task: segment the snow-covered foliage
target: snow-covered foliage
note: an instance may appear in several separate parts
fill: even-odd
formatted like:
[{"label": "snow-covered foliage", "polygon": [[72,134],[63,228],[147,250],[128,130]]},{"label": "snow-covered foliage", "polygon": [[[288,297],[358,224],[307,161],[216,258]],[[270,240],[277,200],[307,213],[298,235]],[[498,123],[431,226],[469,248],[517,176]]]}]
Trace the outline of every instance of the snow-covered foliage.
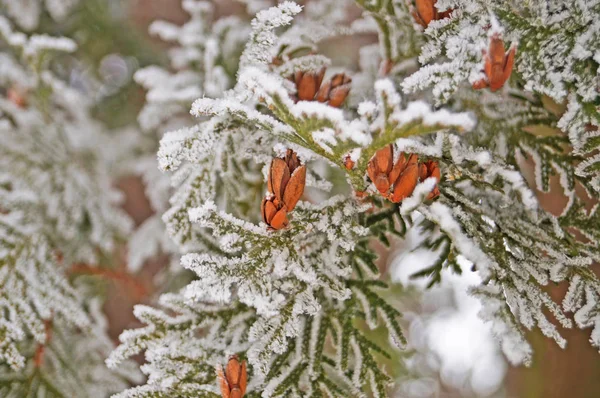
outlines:
[{"label": "snow-covered foliage", "polygon": [[[294,100],[295,90],[304,89],[286,78],[298,72],[315,74],[331,62],[322,55],[305,53],[323,38],[355,31],[390,10],[365,4],[365,19],[350,26],[327,25],[331,33],[302,32],[310,23],[311,12],[289,1],[256,14],[240,63],[235,86],[217,98],[207,93],[191,105],[191,114],[202,119],[198,124],[165,134],[158,154],[160,168],[171,173],[176,191],[162,220],[183,254],[181,264],[198,276],[179,293],[162,297],[165,311],[138,306],[135,314],[149,326],[122,334],[122,345],[108,360],[112,367],[129,355],[146,350],[148,385],[124,392],[123,396],[150,396],[201,391],[217,393],[212,367],[234,352],[247,359],[251,368],[249,394],[276,396],[323,394],[342,396],[368,391],[385,396],[388,379],[372,353],[385,350],[364,336],[352,314],[363,314],[368,329],[385,323],[392,342],[404,343],[397,319],[399,313],[371,288],[382,285],[369,242],[375,239],[387,243],[391,235],[402,235],[404,222],[411,223],[413,212],[421,213],[420,227],[429,234],[423,245],[439,254],[438,261],[419,275],[440,278],[442,267],[454,265],[459,254],[472,263],[482,277],[482,284],[470,292],[482,300],[482,317],[492,322],[492,329],[511,363],[530,362],[531,351],[522,331],[536,327],[563,347],[566,342],[546,315],[547,310],[566,328],[574,323],[562,311],[577,311],[580,327],[593,323],[586,308],[593,307],[598,284],[596,278],[585,279],[589,286],[573,286],[573,294],[586,295],[589,305],[575,298],[563,309],[540,287],[549,281],[582,280],[580,274],[591,275],[586,267],[600,255],[595,247],[570,239],[561,220],[544,212],[518,170],[516,150],[529,155],[534,149],[547,151],[546,163],[538,166],[539,181],[545,188],[552,169],[560,173],[574,204],[573,184],[580,176],[575,175],[573,157],[560,151],[559,139],[543,141],[521,129],[532,124],[556,125],[556,117],[531,96],[516,96],[509,101],[484,92],[454,97],[456,111],[434,108],[422,101],[407,102],[400,95],[392,78],[371,79],[370,98],[352,102],[348,109],[337,109],[322,102]],[[364,202],[335,196],[321,203],[302,202],[293,213],[290,227],[282,231],[269,231],[263,223],[256,224],[262,184],[271,157],[281,155],[291,147],[309,167],[319,159],[345,171],[352,189],[372,197]],[[440,198],[432,203],[426,199],[437,182],[426,178],[402,204],[390,206],[373,197],[377,191],[365,176],[369,161],[379,149],[391,143],[400,151],[437,161],[443,172]],[[380,19],[383,66],[379,72],[395,74],[392,63],[416,54],[396,48],[401,30],[387,27],[411,14],[400,5],[395,18]],[[472,54],[480,78],[481,50],[487,48],[487,34]],[[318,187],[323,177],[315,173],[306,185]],[[363,71],[361,84],[369,84],[369,72]],[[485,33],[490,16],[478,29]],[[203,336],[190,342],[183,336]],[[458,61],[456,72],[468,64]],[[472,149],[485,143],[489,150]],[[502,30],[494,19],[493,29]]]},{"label": "snow-covered foliage", "polygon": [[566,110],[556,125],[568,136],[574,154],[583,158],[575,168],[575,174],[587,180],[596,193],[600,192],[600,159],[597,153],[600,118],[598,99],[600,87],[600,23],[597,18],[600,13],[600,1],[580,1],[566,2],[558,0],[520,1],[497,1],[473,0],[467,1],[441,0],[436,3],[436,7],[441,10],[452,9],[452,17],[432,22],[424,31],[427,41],[419,56],[419,62],[424,66],[401,83],[406,92],[413,92],[431,86],[437,102],[447,102],[465,81],[471,85],[481,79],[484,69],[481,54],[487,51],[490,39],[495,34],[501,35],[504,41],[518,47],[515,65],[519,83],[525,91],[549,98],[559,104],[566,103]]},{"label": "snow-covered foliage", "polygon": [[[0,393],[3,397],[40,396],[67,397],[82,394],[99,397],[126,387],[129,371],[120,375],[107,369],[102,362],[112,346],[100,317],[99,304],[83,293],[84,286],[74,287],[68,277],[69,267],[77,262],[98,266],[102,258],[110,254],[131,229],[131,220],[117,207],[122,196],[113,188],[107,154],[109,140],[103,127],[91,117],[89,100],[56,76],[51,62],[63,53],[73,53],[77,44],[69,38],[35,34],[27,35],[13,29],[9,20],[0,15],[0,44],[4,50],[0,55],[0,84],[4,89],[0,99],[0,243]],[[99,389],[97,382],[105,385]]]},{"label": "snow-covered foliage", "polygon": [[[256,13],[240,62],[234,86],[223,84],[200,63],[190,68],[200,82],[194,86],[203,95],[190,106],[199,123],[164,134],[158,154],[160,168],[171,173],[175,192],[163,217],[170,235],[180,247],[182,266],[195,272],[198,277],[178,293],[166,295],[160,300],[164,310],[138,306],[136,315],[147,327],[122,333],[122,344],[107,361],[112,368],[128,356],[146,349],[148,384],[123,392],[122,397],[204,394],[211,397],[218,393],[213,367],[234,353],[249,360],[249,396],[346,396],[368,392],[383,397],[390,378],[382,369],[376,352],[385,355],[388,343],[371,341],[363,331],[385,325],[392,343],[404,345],[396,311],[374,287],[385,287],[374,261],[378,257],[369,244],[376,239],[387,244],[392,236],[403,236],[406,223],[416,224],[426,237],[420,245],[437,256],[433,265],[416,273],[436,284],[445,268],[458,272],[457,255],[477,270],[482,284],[470,288],[470,293],[482,301],[480,316],[489,323],[509,362],[530,363],[532,352],[523,332],[536,327],[563,347],[566,343],[554,322],[565,328],[574,326],[566,312],[574,312],[577,327],[594,326],[591,342],[599,346],[596,309],[600,283],[587,266],[600,258],[595,242],[598,238],[597,208],[588,213],[574,190],[577,183],[593,194],[595,179],[580,171],[587,160],[575,144],[573,154],[563,149],[573,132],[559,132],[572,108],[598,99],[583,88],[595,87],[591,70],[555,64],[557,55],[544,55],[545,68],[561,71],[552,80],[569,92],[561,93],[528,71],[534,59],[552,48],[538,46],[539,34],[527,42],[528,27],[538,26],[547,41],[562,41],[571,26],[582,26],[588,15],[576,7],[559,19],[555,5],[538,2],[534,7],[549,7],[548,12],[532,14],[524,5],[509,10],[482,2],[437,2],[438,10],[453,9],[450,17],[433,20],[424,32],[411,19],[415,9],[400,2],[358,2],[366,12],[348,26],[339,6],[331,16],[328,2],[310,2],[304,9],[290,1]],[[310,166],[324,160],[331,169],[342,169],[358,198],[335,196],[317,203],[301,202],[292,214],[289,228],[275,232],[259,221],[258,205],[271,158],[283,156],[287,148],[293,149],[308,168],[307,187],[326,187],[326,175],[312,171]],[[324,81],[321,71],[332,61],[314,52],[322,39],[368,31],[379,30],[380,54],[374,56],[371,46],[362,51],[357,87],[344,110],[322,102],[296,99],[309,97],[302,76],[316,79],[314,93]],[[377,150],[392,144],[396,150],[436,162],[442,172],[439,199],[429,200],[437,180],[423,177],[410,197],[393,205],[379,199],[366,171]],[[473,90],[470,85],[485,77],[484,54],[500,35],[506,43],[519,43],[515,74],[525,81],[520,90],[506,89],[499,94]],[[519,170],[522,156],[535,159],[537,187],[547,191],[551,174],[558,174],[569,201],[560,218],[543,211]],[[400,96],[398,85],[410,93],[433,85],[433,98],[451,104],[451,110],[435,109],[422,100],[408,101]],[[542,287],[550,281],[572,284],[561,308]],[[184,43],[189,23],[180,28],[159,24],[163,36]],[[547,106],[547,97],[560,101],[573,97],[564,116]],[[165,88],[154,85],[149,100],[171,95],[177,84]],[[588,244],[575,239],[568,228],[576,228],[591,240]],[[231,49],[242,35],[234,35],[220,46]],[[591,62],[594,52],[584,54],[585,43],[576,58]],[[534,125],[545,125],[552,135],[537,135]],[[424,66],[408,77],[416,56]],[[174,63],[182,59],[179,48],[173,54]],[[259,7],[258,2],[248,2],[248,8]]]},{"label": "snow-covered foliage", "polygon": [[[135,125],[111,132],[91,115],[94,102],[67,82],[65,71],[82,65],[60,61],[78,55],[77,43],[69,38],[16,32],[7,18],[0,16],[0,135],[0,394],[18,397],[31,390],[42,396],[191,397],[219,397],[215,368],[234,354],[248,364],[247,397],[332,396],[388,396],[403,366],[386,366],[406,344],[402,331],[402,318],[378,259],[394,239],[402,239],[409,225],[423,236],[416,249],[428,252],[435,261],[413,274],[431,286],[468,265],[477,278],[467,292],[482,303],[480,313],[511,364],[530,364],[533,355],[525,332],[536,329],[564,348],[561,328],[591,328],[590,343],[600,349],[600,282],[589,266],[600,259],[599,53],[600,1],[372,0],[317,1],[239,0],[237,16],[220,16],[219,2],[182,0],[189,19],[182,25],[156,20],[149,33],[170,44],[168,66],[148,66],[136,72],[134,79],[147,93]],[[121,345],[101,364],[111,347],[96,290],[72,274],[73,266],[101,270],[126,243],[128,269],[136,273],[149,258],[164,252],[194,279],[158,287],[158,306],[138,305],[133,313],[145,326],[121,333]],[[120,207],[112,172],[139,174],[155,214],[134,230]],[[35,29],[41,16],[49,25],[74,5],[74,1],[44,1],[50,19],[41,10],[42,0],[0,2],[0,9],[24,29]],[[563,190],[565,206],[553,215],[538,203],[535,188],[548,193],[556,178]],[[140,384],[127,358],[144,352],[146,383],[127,389],[127,379]],[[546,287],[551,282],[569,285],[562,303],[556,303]],[[527,167],[534,167],[534,188],[524,178]]]},{"label": "snow-covered foliage", "polygon": [[440,395],[449,385],[462,396],[491,396],[502,385],[507,369],[507,364],[492,332],[492,324],[481,319],[478,314],[481,309],[481,301],[469,294],[469,286],[482,284],[477,271],[471,269],[472,264],[457,255],[456,267],[447,267],[433,278],[418,277],[418,273],[425,266],[432,266],[437,259],[436,253],[422,246],[422,241],[428,234],[422,235],[419,228],[415,226],[407,231],[406,238],[398,243],[391,249],[399,254],[392,257],[389,268],[392,281],[419,289],[422,293],[419,298],[420,304],[417,311],[404,313],[410,324],[407,329],[407,339],[414,353],[405,361],[407,367],[412,373],[397,386],[400,396],[410,398]]},{"label": "snow-covered foliage", "polygon": [[21,1],[7,0],[0,0],[0,10],[4,10],[8,16],[14,19],[17,24],[23,29],[27,31],[32,31],[37,27],[45,10],[55,22],[62,22],[68,15],[71,10],[79,3],[79,0],[25,0]]},{"label": "snow-covered foliage", "polygon": [[[183,9],[190,14],[190,20],[181,26],[160,20],[152,23],[149,29],[149,33],[166,42],[171,42],[176,45],[169,50],[172,71],[155,66],[144,68],[136,72],[135,81],[147,90],[146,103],[138,118],[140,125],[144,131],[153,131],[158,129],[162,132],[165,127],[164,123],[172,124],[174,119],[188,113],[191,103],[196,99],[203,96],[218,97],[234,84],[239,56],[250,31],[249,23],[232,16],[220,19],[212,25],[214,7],[211,3],[191,0],[187,0],[182,3]],[[173,128],[172,125],[165,128]]]},{"label": "snow-covered foliage", "polygon": [[[489,152],[473,151],[461,145],[455,137],[449,136],[430,146],[422,146],[421,142],[404,141],[415,152],[440,156],[450,162],[445,166],[449,171],[441,198],[431,205],[421,204],[416,208],[428,221],[439,227],[434,228],[426,222],[424,226],[435,231],[429,240],[432,248],[441,249],[440,261],[428,270],[422,271],[422,275],[434,275],[440,272],[443,265],[459,254],[472,262],[485,282],[483,286],[471,289],[473,294],[483,299],[482,317],[495,323],[493,330],[501,339],[503,350],[512,363],[529,362],[531,351],[521,330],[537,326],[545,335],[554,339],[561,347],[566,344],[553,323],[548,320],[543,311],[549,311],[564,328],[572,327],[572,322],[541,287],[550,281],[559,282],[576,277],[581,272],[590,275],[587,268],[599,255],[596,245],[571,241],[572,249],[565,253],[566,232],[561,228],[559,219],[540,210],[533,195],[526,186],[520,174],[490,157]],[[597,278],[591,278],[588,282],[597,287]],[[563,311],[573,311],[570,307]]]},{"label": "snow-covered foliage", "polygon": [[176,253],[176,249],[170,241],[160,217],[169,207],[168,200],[172,192],[169,178],[156,168],[156,154],[158,142],[166,130],[192,126],[189,111],[192,102],[202,96],[219,97],[234,84],[240,55],[250,31],[250,23],[234,16],[222,18],[213,24],[214,5],[208,2],[187,0],[182,2],[182,7],[191,17],[182,27],[163,20],[154,21],[149,28],[149,34],[174,45],[169,51],[170,68],[151,66],[138,70],[134,77],[135,81],[147,90],[145,103],[138,116],[139,130],[131,134],[136,143],[137,156],[124,155],[123,172],[133,172],[141,176],[146,186],[146,193],[156,214],[145,221],[130,237],[128,264],[130,270],[136,271],[143,265],[144,261],[160,253]]},{"label": "snow-covered foliage", "polygon": [[131,382],[138,383],[143,380],[133,361],[128,362],[117,372],[111,372],[107,370],[104,360],[114,348],[113,342],[109,339],[105,332],[107,325],[101,310],[100,300],[91,300],[89,306],[90,330],[84,333],[78,327],[64,327],[65,320],[57,316],[45,324],[51,338],[44,344],[38,345],[31,354],[34,359],[27,364],[25,368],[15,371],[4,365],[0,365],[0,393],[3,398],[18,398],[31,396],[60,398],[65,397],[85,397],[104,398],[127,388]]}]

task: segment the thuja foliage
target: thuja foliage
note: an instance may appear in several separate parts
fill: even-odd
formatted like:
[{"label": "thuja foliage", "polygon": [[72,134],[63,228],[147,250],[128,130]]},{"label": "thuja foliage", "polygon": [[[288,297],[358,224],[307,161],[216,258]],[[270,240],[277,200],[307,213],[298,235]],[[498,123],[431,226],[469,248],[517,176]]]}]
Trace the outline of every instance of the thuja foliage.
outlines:
[{"label": "thuja foliage", "polygon": [[[377,258],[410,227],[424,235],[423,248],[435,253],[438,260],[414,275],[439,283],[444,267],[459,272],[458,262],[469,263],[483,281],[470,292],[482,301],[481,317],[490,322],[504,353],[513,364],[530,364],[532,353],[524,334],[535,328],[564,348],[560,328],[591,328],[590,343],[600,349],[600,282],[589,267],[600,258],[600,218],[597,201],[600,190],[599,1],[320,0],[301,5],[290,1],[244,0],[238,15],[216,18],[211,1],[183,0],[189,19],[183,26],[156,20],[149,32],[170,43],[170,65],[141,68],[134,78],[148,92],[136,126],[115,135],[90,114],[91,101],[59,78],[51,58],[60,52],[75,52],[74,40],[14,31],[6,17],[0,19],[2,47],[0,78],[6,88],[0,101],[2,135],[0,187],[1,258],[0,387],[3,396],[100,396],[119,391],[117,397],[222,397],[216,370],[233,356],[247,362],[246,396],[388,396],[396,374],[382,365],[393,349],[405,348],[401,314],[392,302]],[[139,270],[145,259],[164,251],[178,264],[167,271],[175,275],[185,269],[195,277],[183,288],[161,294],[156,307],[139,304],[133,313],[145,326],[122,333],[120,346],[101,364],[110,348],[96,295],[84,281],[66,279],[72,263],[101,267],[114,248],[128,239],[130,270]],[[157,213],[134,231],[118,207],[111,183],[117,158],[119,172],[127,168],[143,177],[149,199]],[[4,9],[22,29],[32,30],[44,13],[41,1],[31,1],[25,10],[5,1]],[[567,200],[560,214],[550,214],[539,205],[533,188],[546,192],[557,178]],[[137,382],[134,373],[122,371],[128,357],[144,352],[146,383],[126,390],[126,379]],[[76,1],[44,1],[51,19],[60,19]],[[356,44],[357,64],[341,63],[339,38]],[[569,284],[564,300],[557,304],[545,289],[551,283]],[[301,200],[277,197],[279,187],[303,188]],[[274,167],[274,159],[288,159],[294,154],[293,167]],[[535,186],[529,186],[523,174],[533,164]],[[374,330],[385,331],[386,339],[374,339]],[[305,178],[293,177],[293,169],[306,171]]]},{"label": "thuja foliage", "polygon": [[[151,91],[140,121],[152,129],[173,119],[192,98],[191,112],[197,123],[164,134],[158,153],[159,167],[170,175],[174,191],[163,220],[181,255],[181,265],[197,275],[181,292],[161,296],[161,309],[138,305],[134,313],[147,326],[122,333],[120,346],[108,360],[110,368],[131,355],[145,350],[147,384],[123,392],[120,397],[165,396],[220,396],[214,369],[234,354],[248,363],[247,396],[386,396],[392,378],[380,364],[389,349],[388,342],[370,340],[368,330],[384,327],[393,346],[404,347],[400,313],[387,300],[373,241],[388,244],[412,225],[426,235],[423,245],[440,256],[435,264],[415,275],[439,282],[443,266],[458,270],[457,260],[471,262],[484,281],[470,292],[482,300],[482,318],[489,320],[507,358],[514,363],[530,363],[532,351],[523,333],[535,327],[564,347],[557,323],[562,327],[592,327],[591,344],[600,346],[597,306],[600,283],[588,267],[599,258],[597,206],[590,209],[583,200],[597,197],[598,54],[597,25],[600,4],[587,2],[490,2],[474,1],[357,1],[363,12],[359,17],[350,17],[351,2],[317,1],[302,6],[288,1],[263,10],[260,2],[247,2],[248,17],[210,19],[210,2],[182,2],[193,17],[181,27],[161,22],[152,25],[151,31],[178,44],[171,50],[173,71],[149,68],[136,75]],[[419,162],[432,161],[441,172],[439,180],[425,174],[400,203],[390,203],[391,194],[382,196],[366,173],[379,151],[391,144],[394,163],[405,154],[417,154]],[[273,199],[271,159],[284,157],[291,148],[307,168],[305,197],[289,214],[289,224],[260,213],[260,202],[265,191]],[[358,70],[341,70],[319,48],[326,39],[377,33],[378,43],[361,47]],[[520,172],[526,158],[534,159],[536,187],[547,192],[552,176],[557,174],[569,202],[558,217],[543,210]],[[564,280],[571,286],[562,304],[553,301],[543,286]],[[343,182],[332,177],[344,173],[348,189],[341,196]],[[348,83],[351,91],[341,109],[331,105],[346,97]],[[576,194],[576,187],[582,187],[589,197]],[[326,68],[353,78],[325,73]]]},{"label": "thuja foliage", "polygon": [[[69,397],[78,396],[103,397],[126,388],[130,381],[140,381],[140,376],[130,362],[118,372],[108,370],[103,362],[114,345],[106,333],[106,321],[101,310],[101,301],[90,284],[83,283],[70,276],[70,267],[75,263],[92,269],[106,266],[106,259],[132,229],[131,221],[118,206],[121,195],[112,185],[110,161],[111,138],[102,124],[91,116],[93,100],[65,82],[61,60],[78,49],[73,40],[44,33],[22,33],[4,14],[0,16],[0,132],[0,346],[0,397]],[[30,2],[32,9],[22,9],[13,2],[7,2],[7,15],[18,15],[17,22],[31,30],[37,27],[38,9]],[[57,6],[61,2],[45,2]]]}]

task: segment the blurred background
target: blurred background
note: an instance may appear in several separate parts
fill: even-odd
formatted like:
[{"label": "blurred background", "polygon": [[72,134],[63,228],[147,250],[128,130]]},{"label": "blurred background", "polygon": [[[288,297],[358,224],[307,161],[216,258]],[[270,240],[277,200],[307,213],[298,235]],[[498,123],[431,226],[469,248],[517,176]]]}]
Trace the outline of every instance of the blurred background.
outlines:
[{"label": "blurred background", "polygon": [[[397,290],[400,304],[405,315],[411,351],[402,357],[404,374],[399,376],[399,386],[394,396],[401,397],[571,397],[575,398],[600,397],[600,354],[589,345],[589,330],[559,330],[568,341],[567,349],[563,350],[536,331],[527,335],[534,349],[533,365],[529,368],[510,366],[500,352],[488,326],[477,318],[480,303],[466,294],[468,285],[477,284],[480,278],[465,265],[462,275],[445,273],[441,284],[426,290],[427,281],[411,280],[409,275],[428,265],[427,254],[411,250],[418,245],[419,234],[412,230],[405,241],[396,243],[392,250],[381,258],[381,266],[391,280],[399,284]],[[98,117],[115,129],[134,123],[144,101],[144,90],[133,82],[133,74],[139,67],[155,64],[168,66],[168,45],[147,34],[149,24],[157,18],[179,24],[189,17],[181,8],[180,0],[82,0],[83,14],[77,21],[70,21],[67,29],[96,33],[76,39],[82,44],[73,62],[83,56],[92,67],[84,71],[94,77],[71,76],[71,83],[101,98],[95,110]],[[132,317],[133,304],[151,302],[157,293],[153,283],[154,277],[167,263],[166,255],[146,263],[136,277],[116,279],[109,283],[110,294],[105,309],[110,321],[110,335],[115,341],[122,330],[139,326]],[[152,215],[152,209],[144,193],[144,182],[138,177],[125,177],[117,184],[126,194],[124,208],[138,225]],[[359,45],[374,42],[377,37],[365,35],[358,40],[354,37],[323,43],[323,52],[333,58],[335,65],[347,67],[351,73],[356,70]],[[551,212],[559,213],[564,200],[559,183],[555,181],[550,193],[538,193],[543,206]],[[241,1],[221,0],[213,2],[217,5],[215,17],[239,13],[245,8]],[[566,286],[554,284],[546,289],[559,302],[565,292]],[[523,170],[533,170],[532,164],[523,162]],[[78,24],[85,24],[87,29],[79,29]]]}]

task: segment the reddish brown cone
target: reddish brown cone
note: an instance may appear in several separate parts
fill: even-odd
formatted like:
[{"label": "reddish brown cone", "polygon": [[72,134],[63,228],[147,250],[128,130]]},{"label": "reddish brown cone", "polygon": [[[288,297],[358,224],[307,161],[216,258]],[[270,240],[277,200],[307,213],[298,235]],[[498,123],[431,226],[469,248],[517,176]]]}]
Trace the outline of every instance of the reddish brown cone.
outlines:
[{"label": "reddish brown cone", "polygon": [[316,101],[324,103],[334,107],[339,107],[345,100],[350,90],[351,78],[343,73],[334,75],[329,81],[322,85],[323,79],[326,69],[322,68],[319,72],[306,72],[298,71],[291,77],[296,86],[297,92],[297,100],[302,101]]},{"label": "reddish brown cone", "polygon": [[367,165],[367,171],[370,178],[381,195],[396,203],[400,201],[411,194],[418,181],[418,169],[417,165],[418,157],[416,154],[409,155],[408,160],[402,152],[395,164],[393,161],[394,157],[394,152],[393,145],[391,144],[376,152]]},{"label": "reddish brown cone", "polygon": [[217,374],[222,396],[224,398],[242,398],[245,393],[247,385],[247,376],[246,361],[240,362],[237,355],[231,356],[225,369],[224,369],[219,365],[217,369]]},{"label": "reddish brown cone", "polygon": [[267,184],[270,195],[263,199],[261,210],[263,220],[271,229],[276,230],[284,228],[288,225],[287,213],[291,212],[294,208],[302,195],[304,191],[306,175],[306,166],[301,165],[296,153],[290,149],[288,149],[284,158],[274,158],[271,164]]},{"label": "reddish brown cone", "polygon": [[435,5],[437,2],[437,0],[415,0],[415,11],[412,12],[413,16],[418,23],[425,28],[428,26],[431,21],[436,20],[440,20],[450,16],[453,11],[452,9],[443,12],[439,12]]},{"label": "reddish brown cone", "polygon": [[[439,183],[441,177],[438,163],[433,161],[429,161],[419,164],[417,154],[411,154],[407,157],[402,152],[395,163],[393,162],[394,156],[394,147],[390,144],[376,152],[367,165],[367,172],[371,180],[380,194],[394,203],[398,203],[411,195],[419,181],[429,177],[435,177]],[[433,199],[439,195],[439,191],[437,185],[427,199]]]},{"label": "reddish brown cone", "polygon": [[276,198],[277,197],[271,196],[273,197],[264,198],[261,205],[261,210],[263,221],[268,225],[270,229],[277,230],[282,229],[288,226],[289,222],[287,218],[287,209],[285,205]]},{"label": "reddish brown cone", "polygon": [[491,38],[490,42],[489,51],[484,55],[485,63],[484,70],[486,78],[474,83],[472,88],[479,89],[489,87],[491,91],[495,91],[501,88],[510,77],[514,63],[516,51],[516,47],[513,46],[508,52],[505,52],[505,48],[503,40],[496,34]]},{"label": "reddish brown cone", "polygon": [[[406,162],[403,162],[397,171],[398,176],[395,180],[392,193],[389,198],[392,202],[397,203],[410,196],[414,190],[418,182],[418,156],[415,154],[411,154]],[[401,159],[405,158],[402,153],[398,162],[399,164]]]},{"label": "reddish brown cone", "polygon": [[388,177],[393,167],[393,147],[391,144],[379,150],[378,150],[370,160],[367,166],[367,171],[370,178],[379,192],[384,196],[386,196],[393,181]]}]

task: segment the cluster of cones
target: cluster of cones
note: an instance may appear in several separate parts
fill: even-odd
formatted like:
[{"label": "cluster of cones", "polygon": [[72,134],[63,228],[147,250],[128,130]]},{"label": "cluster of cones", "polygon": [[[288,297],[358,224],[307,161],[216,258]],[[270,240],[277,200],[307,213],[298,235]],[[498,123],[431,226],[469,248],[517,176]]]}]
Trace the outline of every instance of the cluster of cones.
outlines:
[{"label": "cluster of cones", "polygon": [[261,210],[263,221],[268,225],[270,230],[278,230],[286,227],[290,223],[286,215],[293,210],[304,191],[306,175],[306,166],[301,164],[296,153],[292,150],[288,149],[284,158],[274,158],[269,169],[268,184],[268,188],[269,194],[262,200]]},{"label": "cluster of cones", "polygon": [[[484,72],[486,77],[474,83],[472,88],[477,89],[489,87],[491,91],[495,91],[501,88],[510,77],[514,63],[516,48],[514,46],[506,53],[503,40],[496,34],[491,37],[488,51],[484,53]],[[415,0],[415,8],[412,14],[416,21],[425,28],[433,21],[444,19],[451,16],[453,9],[451,9],[441,12],[435,7],[437,0]]]},{"label": "cluster of cones", "polygon": [[[287,215],[293,210],[304,191],[306,175],[306,166],[301,164],[296,153],[292,150],[288,149],[284,158],[274,158],[269,169],[268,184],[268,194],[263,200],[261,206],[262,218],[270,230],[279,230],[289,226],[289,221]],[[317,101],[337,108],[342,105],[349,93],[350,89],[351,78],[343,73],[333,75],[330,80],[323,84],[326,68],[321,68],[318,72],[310,71],[299,71],[289,78],[294,82],[297,92],[294,97],[295,101]]]},{"label": "cluster of cones", "polygon": [[[298,71],[291,78],[296,87],[297,92],[294,98],[297,101],[317,101],[335,107],[340,107],[347,97],[351,87],[351,78],[343,73],[336,74],[326,83],[322,84],[326,68],[322,68],[319,72],[309,72]],[[514,64],[516,52],[515,45],[506,51],[504,43],[497,33],[491,37],[488,50],[484,52],[484,69],[485,77],[472,85],[475,90],[489,87],[491,91],[498,91],[510,78]],[[427,27],[431,21],[443,19],[450,16],[453,10],[439,12],[435,6],[437,0],[417,0],[416,9],[413,13],[414,17],[421,26]]]},{"label": "cluster of cones", "polygon": [[[418,162],[418,155],[414,154],[407,156],[403,153],[399,154],[398,158],[394,163],[394,149],[392,143],[376,152],[367,165],[367,172],[371,180],[381,195],[394,203],[398,203],[412,194],[419,181],[423,181],[427,178],[434,177],[439,184],[441,176],[439,166],[437,162],[431,160],[423,162]],[[430,193],[427,199],[432,199],[439,196],[439,190],[436,183],[435,187]]]},{"label": "cluster of cones", "polygon": [[[381,195],[394,203],[398,203],[412,194],[419,181],[432,177],[439,183],[441,175],[438,163],[431,160],[419,162],[416,154],[405,155],[402,151],[394,162],[394,146],[390,144],[376,152],[367,165],[367,174]],[[288,214],[293,210],[304,191],[306,176],[306,166],[301,164],[296,153],[289,148],[283,158],[274,158],[270,166],[268,180],[268,194],[262,201],[261,209],[262,219],[268,226],[269,230],[279,230],[285,228],[289,225]],[[436,198],[440,194],[437,184],[427,197],[428,200]],[[353,164],[346,164],[347,167],[352,168]],[[348,158],[347,162],[354,163]]]},{"label": "cluster of cones", "polygon": [[306,71],[308,72],[299,71],[294,74],[291,78],[295,85],[297,90],[295,101],[316,101],[327,104],[334,107],[340,107],[348,95],[351,87],[351,78],[343,73],[333,75],[330,80],[323,84],[322,83],[327,68],[321,68],[319,72]]},{"label": "cluster of cones", "polygon": [[[430,160],[419,163],[417,154],[400,154],[394,162],[394,146],[390,145],[378,150],[368,164],[367,173],[381,195],[394,203],[398,203],[412,194],[418,182],[433,176],[439,183],[441,175],[438,163]],[[262,200],[261,211],[263,220],[271,230],[281,230],[289,225],[288,214],[293,210],[304,191],[306,175],[306,166],[301,164],[295,152],[288,148],[285,158],[275,158],[271,163],[268,180],[268,195]],[[295,101],[317,101],[335,107],[340,107],[349,94],[351,86],[351,78],[343,73],[333,75],[329,81],[323,83],[326,68],[322,68],[318,71],[297,71],[290,78],[296,86]],[[472,85],[477,90],[488,86],[493,92],[502,87],[511,75],[516,51],[514,46],[506,53],[503,40],[497,35],[493,35],[490,40],[489,51],[484,54],[485,64],[484,70],[486,77]],[[431,21],[449,17],[454,10],[439,12],[435,5],[438,0],[416,0],[413,16],[423,27],[427,27]],[[343,164],[349,171],[354,167],[354,163],[348,156]],[[440,195],[437,184],[427,198],[432,199]]]}]

